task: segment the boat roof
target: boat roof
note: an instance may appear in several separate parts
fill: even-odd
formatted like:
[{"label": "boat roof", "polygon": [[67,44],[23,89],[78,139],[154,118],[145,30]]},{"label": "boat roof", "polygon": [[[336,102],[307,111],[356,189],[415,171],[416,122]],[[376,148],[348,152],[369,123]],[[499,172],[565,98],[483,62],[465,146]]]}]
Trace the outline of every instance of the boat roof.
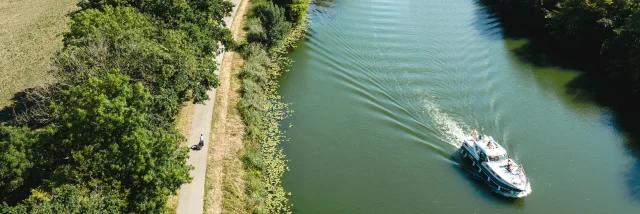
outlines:
[{"label": "boat roof", "polygon": [[[503,155],[507,153],[505,149],[499,144],[490,136],[487,136],[477,141],[473,139],[470,139],[488,156],[496,156]],[[489,148],[488,146],[489,142],[492,142],[494,146],[493,148]]]}]

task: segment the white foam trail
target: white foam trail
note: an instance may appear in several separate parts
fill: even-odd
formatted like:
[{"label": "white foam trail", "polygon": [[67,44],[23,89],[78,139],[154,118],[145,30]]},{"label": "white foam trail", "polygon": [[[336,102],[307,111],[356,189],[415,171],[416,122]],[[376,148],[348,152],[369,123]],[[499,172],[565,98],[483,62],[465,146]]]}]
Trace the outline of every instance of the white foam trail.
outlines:
[{"label": "white foam trail", "polygon": [[426,99],[424,101],[424,113],[429,116],[434,120],[436,126],[435,128],[438,133],[444,141],[452,146],[457,149],[462,145],[462,141],[468,136],[467,127],[459,123],[452,118],[447,114],[441,111],[441,109],[434,103]]}]

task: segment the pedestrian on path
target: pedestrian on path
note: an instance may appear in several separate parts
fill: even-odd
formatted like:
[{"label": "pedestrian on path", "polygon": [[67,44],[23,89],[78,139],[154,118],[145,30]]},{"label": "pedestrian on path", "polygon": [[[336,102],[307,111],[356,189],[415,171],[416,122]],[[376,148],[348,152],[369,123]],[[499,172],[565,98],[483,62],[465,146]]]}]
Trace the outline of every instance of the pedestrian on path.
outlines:
[{"label": "pedestrian on path", "polygon": [[204,144],[204,138],[202,134],[201,133],[200,139],[199,146],[203,146]]}]

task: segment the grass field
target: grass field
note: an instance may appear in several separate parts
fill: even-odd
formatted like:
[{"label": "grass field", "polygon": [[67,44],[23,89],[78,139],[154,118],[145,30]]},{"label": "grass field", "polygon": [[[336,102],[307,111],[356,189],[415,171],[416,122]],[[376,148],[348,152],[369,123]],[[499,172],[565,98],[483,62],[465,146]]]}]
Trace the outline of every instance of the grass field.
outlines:
[{"label": "grass field", "polygon": [[51,59],[62,46],[62,33],[68,29],[67,25],[69,21],[67,14],[75,9],[77,0],[0,0],[0,108],[10,104],[10,100],[15,93],[24,89],[55,81],[48,72],[51,68]]}]

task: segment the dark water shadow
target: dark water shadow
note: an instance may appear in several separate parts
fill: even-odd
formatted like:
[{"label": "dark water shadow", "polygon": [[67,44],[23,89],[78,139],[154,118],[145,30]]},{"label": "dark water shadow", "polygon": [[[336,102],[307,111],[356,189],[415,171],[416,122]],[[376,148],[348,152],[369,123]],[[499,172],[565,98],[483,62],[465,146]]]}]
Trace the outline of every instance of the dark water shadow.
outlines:
[{"label": "dark water shadow", "polygon": [[311,41],[311,38],[315,37],[318,33],[313,26],[314,22],[319,19],[324,19],[322,20],[330,19],[328,20],[334,19],[332,14],[330,14],[330,9],[338,5],[338,0],[313,0],[310,5],[307,13],[308,15],[308,20],[311,22],[308,27],[303,38],[297,42],[306,41]]},{"label": "dark water shadow", "polygon": [[338,1],[340,0],[313,0],[310,5],[309,8],[308,13],[309,15],[312,20],[314,15],[315,16],[329,13],[329,9],[333,8],[337,6],[339,2]]},{"label": "dark water shadow", "polygon": [[310,3],[313,5],[318,7],[331,8],[336,6],[338,0],[314,0]]},{"label": "dark water shadow", "polygon": [[[631,199],[635,201],[640,201],[640,159],[634,158],[629,165],[626,172],[623,172],[625,175],[624,181],[627,187],[627,191]],[[636,146],[639,144],[626,144],[625,149],[629,155],[635,155],[640,154],[640,146]]]},{"label": "dark water shadow", "polygon": [[501,24],[498,18],[495,14],[490,12],[487,7],[483,6],[475,0],[475,4],[479,6],[473,12],[475,18],[471,24],[474,29],[479,30],[477,31],[482,38],[491,40],[492,41],[502,41],[504,38],[503,31],[501,27]]},{"label": "dark water shadow", "polygon": [[639,97],[635,94],[628,92],[616,85],[612,85],[609,81],[605,81],[601,77],[587,73],[576,78],[569,82],[566,86],[565,93],[574,96],[575,100],[587,103],[592,103],[609,110],[612,119],[609,121],[605,121],[608,125],[619,131],[625,138],[625,143],[623,147],[627,155],[631,158],[631,162],[628,168],[622,172],[629,196],[635,202],[640,203],[640,122],[640,109],[635,104]]},{"label": "dark water shadow", "polygon": [[[529,65],[541,68],[558,68],[568,70],[580,71],[578,76],[564,85],[564,90],[557,90],[569,96],[571,100],[566,102],[576,102],[592,104],[605,108],[610,112],[613,119],[607,123],[625,136],[625,150],[634,161],[626,173],[625,182],[629,190],[630,197],[635,201],[640,202],[640,122],[640,108],[634,105],[640,97],[637,93],[633,93],[619,84],[614,83],[606,74],[603,69],[602,61],[599,56],[589,55],[592,51],[586,49],[570,48],[553,37],[544,26],[543,19],[537,18],[539,11],[523,11],[528,15],[518,14],[523,12],[512,6],[497,6],[503,4],[496,0],[474,0],[477,5],[487,11],[478,11],[479,19],[490,17],[495,19],[499,22],[503,35],[499,38],[516,40],[521,39],[529,41],[521,46],[510,50],[518,60]],[[498,38],[492,36],[496,30],[486,27],[486,21],[478,21],[474,26],[481,31],[486,31],[481,35],[486,35],[490,38]]]},{"label": "dark water shadow", "polygon": [[[473,26],[487,38],[495,40],[514,39],[527,39],[529,42],[511,51],[523,62],[538,67],[543,67],[552,66],[570,70],[591,71],[598,67],[596,58],[599,56],[588,56],[584,50],[571,49],[562,42],[555,39],[548,31],[545,27],[545,22],[544,18],[535,18],[544,16],[538,10],[532,9],[523,9],[522,7],[512,6],[505,7],[501,1],[493,0],[473,0],[478,7],[475,13],[476,17]],[[499,32],[499,36],[494,35]]]},{"label": "dark water shadow", "polygon": [[525,205],[524,198],[516,198],[506,197],[495,192],[491,188],[487,183],[476,174],[471,166],[460,158],[459,151],[456,151],[451,155],[449,159],[456,163],[451,166],[461,175],[459,176],[463,178],[473,186],[477,188],[475,192],[484,198],[490,199],[491,201],[499,203],[503,205],[508,205],[515,208],[523,209]]}]

